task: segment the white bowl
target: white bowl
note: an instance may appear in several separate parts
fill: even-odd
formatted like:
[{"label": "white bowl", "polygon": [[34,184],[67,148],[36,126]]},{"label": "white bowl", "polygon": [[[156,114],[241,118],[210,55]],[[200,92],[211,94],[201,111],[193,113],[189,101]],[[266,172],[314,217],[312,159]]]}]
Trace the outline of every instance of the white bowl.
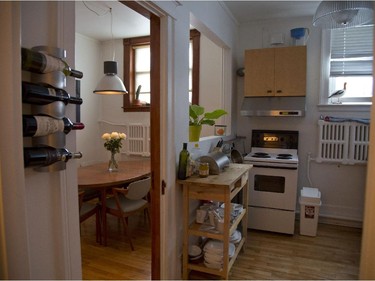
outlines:
[{"label": "white bowl", "polygon": [[190,257],[196,257],[202,254],[202,250],[199,246],[195,245],[193,245],[189,247],[189,251],[188,253]]},{"label": "white bowl", "polygon": [[[212,254],[217,254],[222,255],[223,253],[223,243],[222,241],[214,240],[209,240],[211,241],[207,242],[204,248],[204,253],[208,252]],[[230,257],[234,255],[235,250],[235,246],[233,243],[229,243],[229,249],[228,253]]]}]

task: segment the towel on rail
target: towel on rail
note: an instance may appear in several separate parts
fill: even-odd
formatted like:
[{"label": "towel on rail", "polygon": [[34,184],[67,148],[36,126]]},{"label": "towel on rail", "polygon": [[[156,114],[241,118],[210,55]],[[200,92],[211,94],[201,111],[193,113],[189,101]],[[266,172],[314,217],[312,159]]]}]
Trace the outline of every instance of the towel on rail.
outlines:
[{"label": "towel on rail", "polygon": [[329,116],[325,116],[321,115],[320,118],[322,120],[329,122],[356,122],[368,125],[370,124],[370,119],[364,118],[350,118],[346,117],[346,118],[337,117]]}]

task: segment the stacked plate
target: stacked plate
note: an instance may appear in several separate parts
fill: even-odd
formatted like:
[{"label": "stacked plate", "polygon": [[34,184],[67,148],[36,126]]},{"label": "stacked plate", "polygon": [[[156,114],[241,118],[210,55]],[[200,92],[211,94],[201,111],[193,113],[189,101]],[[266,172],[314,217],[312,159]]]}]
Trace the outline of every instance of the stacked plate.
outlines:
[{"label": "stacked plate", "polygon": [[[242,204],[232,203],[231,204],[231,216],[233,217],[237,217],[243,210],[243,206]],[[223,210],[225,208],[225,204],[224,203],[220,206]]]},{"label": "stacked plate", "polygon": [[[204,253],[204,263],[206,267],[216,269],[221,269],[223,266],[223,241],[213,240],[209,240],[204,247],[203,251]],[[233,256],[235,252],[235,246],[233,243],[229,243],[229,258],[233,257]]]},{"label": "stacked plate", "polygon": [[240,231],[237,230],[236,229],[230,237],[230,242],[235,244],[240,242],[242,238],[242,235]]}]

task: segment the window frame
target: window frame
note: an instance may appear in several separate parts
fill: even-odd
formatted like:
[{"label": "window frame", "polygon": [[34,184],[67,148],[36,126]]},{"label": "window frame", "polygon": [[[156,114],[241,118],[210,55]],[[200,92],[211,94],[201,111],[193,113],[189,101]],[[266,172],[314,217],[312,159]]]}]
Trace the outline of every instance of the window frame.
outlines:
[{"label": "window frame", "polygon": [[140,37],[127,38],[123,39],[124,53],[124,76],[123,80],[127,88],[128,94],[124,95],[123,104],[123,108],[124,112],[150,112],[150,105],[140,106],[134,106],[133,103],[135,99],[136,86],[135,85],[135,54],[134,47],[142,46],[151,44],[150,40],[150,36],[144,36]]},{"label": "window frame", "polygon": [[[124,66],[124,76],[123,80],[129,94],[125,94],[123,100],[123,112],[150,112],[150,105],[138,106],[134,106],[133,102],[135,99],[136,86],[135,83],[135,54],[134,47],[142,46],[146,45],[150,45],[150,36],[144,36],[140,37],[127,38],[123,39],[124,55],[124,60],[123,58]],[[190,30],[190,40],[192,41],[193,49],[193,58],[192,81],[192,104],[199,104],[199,88],[200,66],[200,33],[197,29]]]},{"label": "window frame", "polygon": [[343,112],[352,111],[370,111],[371,109],[372,102],[363,103],[359,104],[350,103],[338,104],[330,104],[328,99],[329,91],[329,86],[330,68],[330,64],[331,42],[330,44],[331,36],[331,31],[323,29],[321,36],[321,59],[320,86],[320,90],[318,108],[321,111],[339,111]]}]

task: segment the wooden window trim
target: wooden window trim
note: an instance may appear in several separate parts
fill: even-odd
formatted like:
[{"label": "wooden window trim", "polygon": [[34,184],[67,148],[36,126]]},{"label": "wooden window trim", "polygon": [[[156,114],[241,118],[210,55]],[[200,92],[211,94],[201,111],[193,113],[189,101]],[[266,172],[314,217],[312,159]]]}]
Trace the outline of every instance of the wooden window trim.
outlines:
[{"label": "wooden window trim", "polygon": [[150,45],[150,36],[142,36],[144,37],[139,37],[123,39],[124,53],[124,82],[127,88],[129,94],[125,95],[124,96],[123,104],[123,108],[125,112],[150,112],[150,106],[133,106],[133,102],[135,98],[135,79],[134,72],[135,74],[134,66],[135,56],[134,47],[139,46],[146,45]]},{"label": "wooden window trim", "polygon": [[[135,93],[136,89],[134,72],[134,64],[135,56],[134,47],[139,46],[146,45],[150,45],[150,36],[139,37],[129,38],[123,39],[124,53],[124,79],[123,79],[129,93],[130,94],[124,95],[123,106],[124,112],[150,112],[150,106],[133,106],[133,102],[135,98]],[[190,39],[192,40],[193,48],[193,58],[192,81],[192,104],[199,104],[199,96],[200,58],[200,32],[195,29],[190,31]]]},{"label": "wooden window trim", "polygon": [[194,29],[190,31],[190,39],[192,40],[193,50],[193,56],[192,77],[192,104],[199,104],[199,91],[200,63],[200,34],[201,34],[198,30]]}]

